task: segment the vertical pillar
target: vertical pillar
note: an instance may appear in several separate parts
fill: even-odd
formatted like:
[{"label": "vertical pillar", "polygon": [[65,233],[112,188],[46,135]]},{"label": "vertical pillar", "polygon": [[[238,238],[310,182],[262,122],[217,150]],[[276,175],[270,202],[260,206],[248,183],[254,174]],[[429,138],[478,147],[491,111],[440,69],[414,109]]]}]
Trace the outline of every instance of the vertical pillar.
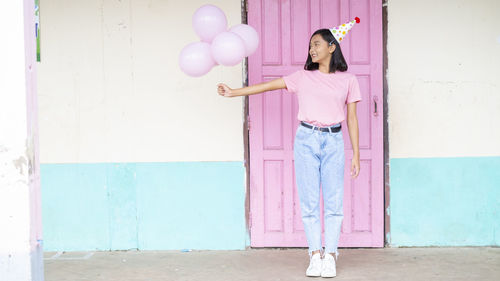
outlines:
[{"label": "vertical pillar", "polygon": [[38,145],[37,103],[36,92],[36,55],[34,13],[34,0],[22,1],[0,1],[0,32],[1,36],[0,53],[0,279],[7,281],[25,281],[30,280],[43,281],[43,261],[41,211]]}]

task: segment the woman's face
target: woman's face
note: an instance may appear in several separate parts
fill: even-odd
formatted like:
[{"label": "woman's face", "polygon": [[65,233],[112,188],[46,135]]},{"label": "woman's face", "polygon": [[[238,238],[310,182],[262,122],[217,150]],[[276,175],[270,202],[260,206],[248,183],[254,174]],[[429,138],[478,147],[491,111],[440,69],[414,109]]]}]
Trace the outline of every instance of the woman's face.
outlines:
[{"label": "woman's face", "polygon": [[335,49],[335,45],[333,43],[330,47],[328,43],[329,42],[326,42],[320,34],[315,34],[311,39],[309,49],[309,53],[312,59],[312,62],[317,63],[323,63],[329,65],[330,61],[331,55]]}]

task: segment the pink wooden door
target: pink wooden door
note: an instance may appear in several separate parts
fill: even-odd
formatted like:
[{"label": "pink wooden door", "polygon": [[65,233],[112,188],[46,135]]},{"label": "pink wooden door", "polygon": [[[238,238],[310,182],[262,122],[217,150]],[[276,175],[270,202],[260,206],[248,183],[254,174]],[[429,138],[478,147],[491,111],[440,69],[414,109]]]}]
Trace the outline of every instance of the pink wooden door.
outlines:
[{"label": "pink wooden door", "polygon": [[[358,16],[361,20],[340,45],[349,66],[349,71],[357,75],[362,93],[363,100],[358,105],[360,136],[361,174],[355,181],[349,175],[352,152],[346,124],[342,123],[346,150],[346,162],[344,194],[344,218],[339,247],[383,247],[384,236],[383,171],[382,44],[382,13],[381,1],[357,0],[248,0],[248,23],[259,32],[261,40],[259,48],[249,59],[249,83],[254,84],[286,75],[303,67],[307,54],[310,35],[319,28],[332,27],[353,19]],[[250,153],[250,207],[251,247],[307,247],[301,219],[299,202],[294,179],[293,156],[293,141],[297,125],[297,101],[295,96],[283,90],[270,92],[250,97],[249,103]]]}]

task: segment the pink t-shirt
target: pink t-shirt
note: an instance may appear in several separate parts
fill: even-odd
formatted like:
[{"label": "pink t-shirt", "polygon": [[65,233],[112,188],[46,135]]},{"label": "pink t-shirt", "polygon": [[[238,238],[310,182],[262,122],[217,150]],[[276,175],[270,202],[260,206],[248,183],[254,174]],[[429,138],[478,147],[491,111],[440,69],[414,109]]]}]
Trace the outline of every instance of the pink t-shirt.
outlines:
[{"label": "pink t-shirt", "polygon": [[288,91],[296,93],[298,98],[299,111],[298,112],[298,119],[317,126],[326,127],[342,122],[345,118],[344,108],[346,104],[362,100],[357,77],[353,74],[339,71],[327,74],[316,70],[311,71],[305,70],[299,70],[283,77]]}]

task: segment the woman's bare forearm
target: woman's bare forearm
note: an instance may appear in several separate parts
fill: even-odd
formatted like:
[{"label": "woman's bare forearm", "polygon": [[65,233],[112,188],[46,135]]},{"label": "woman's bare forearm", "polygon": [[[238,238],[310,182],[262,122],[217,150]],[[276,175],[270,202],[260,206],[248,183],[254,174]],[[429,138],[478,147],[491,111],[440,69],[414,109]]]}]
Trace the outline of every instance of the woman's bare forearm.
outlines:
[{"label": "woman's bare forearm", "polygon": [[353,157],[359,157],[359,129],[357,116],[356,111],[356,107],[354,103],[353,105],[349,105],[347,106],[352,108],[348,108],[347,120],[349,134],[353,151]]},{"label": "woman's bare forearm", "polygon": [[356,117],[352,117],[354,118],[348,118],[347,122],[348,124],[348,129],[352,146],[353,152],[353,157],[359,157],[359,133],[358,122]]},{"label": "woman's bare forearm", "polygon": [[246,87],[237,89],[233,89],[231,93],[231,96],[245,96],[257,94],[264,92],[269,91],[285,88],[286,88],[286,84],[282,78],[278,78],[270,81],[261,83]]}]

